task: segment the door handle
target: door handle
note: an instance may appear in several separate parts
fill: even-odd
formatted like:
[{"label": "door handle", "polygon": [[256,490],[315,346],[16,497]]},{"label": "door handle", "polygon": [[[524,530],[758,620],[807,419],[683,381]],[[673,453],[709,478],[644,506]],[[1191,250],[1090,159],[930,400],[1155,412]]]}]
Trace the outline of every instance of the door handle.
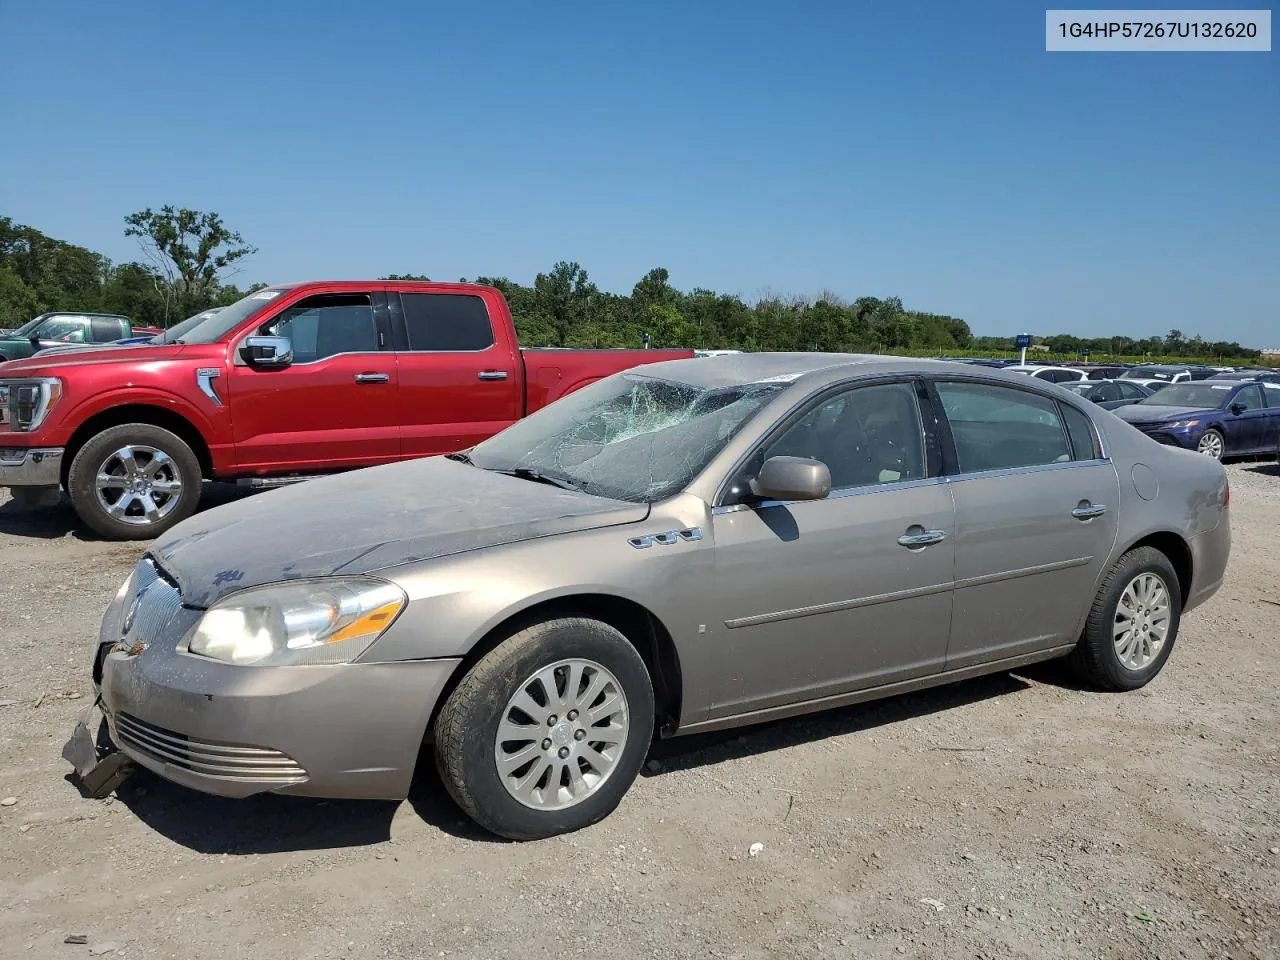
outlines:
[{"label": "door handle", "polygon": [[946,535],[944,531],[938,530],[923,530],[918,533],[910,533],[900,536],[897,541],[899,545],[910,548],[916,548],[938,543],[944,540]]},{"label": "door handle", "polygon": [[362,373],[355,375],[354,379],[358,383],[384,383],[389,382],[390,376],[386,373]]},{"label": "door handle", "polygon": [[1107,509],[1106,505],[1096,504],[1092,504],[1087,501],[1082,501],[1076,508],[1072,510],[1071,515],[1075,518],[1082,521],[1086,521],[1102,515],[1106,513]]},{"label": "door handle", "polygon": [[476,377],[482,381],[501,381],[508,379],[508,373],[505,371],[491,370],[479,371]]}]

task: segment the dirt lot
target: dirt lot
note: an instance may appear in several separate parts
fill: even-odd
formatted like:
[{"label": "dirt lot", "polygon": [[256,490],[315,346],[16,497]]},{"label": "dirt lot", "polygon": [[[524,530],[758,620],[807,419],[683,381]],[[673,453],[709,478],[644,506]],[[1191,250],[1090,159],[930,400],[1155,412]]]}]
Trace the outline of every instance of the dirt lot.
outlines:
[{"label": "dirt lot", "polygon": [[141,550],[93,541],[80,533],[68,508],[31,515],[0,501],[0,651],[0,908],[0,958],[112,955],[194,958],[580,956],[598,958],[668,957],[1257,958],[1280,956],[1280,661],[1276,655],[1280,602],[1280,472],[1275,465],[1232,465],[1234,549],[1227,587],[1208,605],[1188,616],[1170,665],[1152,686],[1134,695],[1104,695],[1073,689],[1053,669],[999,676],[868,706],[731,734],[662,744],[619,812],[600,826],[570,837],[529,845],[498,843],[473,831],[429,780],[409,804],[337,803],[271,797],[238,803],[202,797],[140,773],[111,801],[82,800],[58,752],[89,692],[88,665],[100,613]]}]

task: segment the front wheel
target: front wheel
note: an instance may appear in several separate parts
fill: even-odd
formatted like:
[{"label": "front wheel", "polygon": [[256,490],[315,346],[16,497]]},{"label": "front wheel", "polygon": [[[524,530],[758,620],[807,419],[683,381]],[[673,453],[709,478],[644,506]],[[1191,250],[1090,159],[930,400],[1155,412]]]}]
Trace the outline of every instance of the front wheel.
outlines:
[{"label": "front wheel", "polygon": [[1167,556],[1152,547],[1140,547],[1124,554],[1103,581],[1093,605],[1083,635],[1067,660],[1079,677],[1094,686],[1110,691],[1130,691],[1146,685],[1159,673],[1170,656],[1180,624],[1181,594],[1178,577]]},{"label": "front wheel", "polygon": [[457,804],[483,828],[511,840],[539,839],[577,830],[601,820],[616,808],[638,773],[651,740],[654,721],[654,694],[647,667],[633,645],[616,629],[593,619],[569,618],[540,622],[504,640],[465,675],[441,708],[435,727],[435,750],[442,781]]},{"label": "front wheel", "polygon": [[1216,429],[1210,428],[1204,432],[1197,446],[1197,451],[1202,454],[1210,456],[1219,461],[1223,458],[1225,451],[1225,443],[1223,435]]},{"label": "front wheel", "polygon": [[67,487],[71,502],[82,521],[102,536],[114,540],[137,540],[154,538],[194,512],[201,494],[202,476],[198,460],[188,444],[172,432],[151,424],[135,423],[108,428],[90,439],[77,453],[68,472]]}]

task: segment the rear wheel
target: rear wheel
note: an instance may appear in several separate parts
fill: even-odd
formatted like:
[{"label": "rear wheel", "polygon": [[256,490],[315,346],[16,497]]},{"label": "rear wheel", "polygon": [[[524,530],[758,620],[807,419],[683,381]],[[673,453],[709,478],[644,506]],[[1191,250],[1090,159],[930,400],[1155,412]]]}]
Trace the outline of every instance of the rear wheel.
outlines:
[{"label": "rear wheel", "polygon": [[1096,597],[1080,641],[1068,660],[1077,675],[1090,684],[1105,690],[1122,691],[1134,690],[1147,684],[1159,673],[1170,656],[1180,623],[1181,594],[1178,576],[1165,554],[1151,547],[1141,547],[1124,554],[1104,580]]},{"label": "rear wheel", "polygon": [[464,812],[484,828],[509,839],[539,839],[579,829],[603,819],[614,810],[638,774],[653,733],[654,701],[651,679],[639,653],[622,634],[603,622],[569,617],[536,624],[504,640],[466,674],[441,708],[434,731],[437,762],[445,787]]},{"label": "rear wheel", "polygon": [[189,445],[174,433],[152,424],[136,423],[112,427],[91,438],[77,453],[69,469],[67,485],[72,504],[83,522],[103,536],[115,540],[137,540],[154,538],[194,512],[200,498],[202,477],[199,463]]},{"label": "rear wheel", "polygon": [[1220,461],[1225,454],[1225,443],[1223,435],[1215,429],[1211,428],[1204,432],[1197,446],[1198,452],[1212,457]]}]

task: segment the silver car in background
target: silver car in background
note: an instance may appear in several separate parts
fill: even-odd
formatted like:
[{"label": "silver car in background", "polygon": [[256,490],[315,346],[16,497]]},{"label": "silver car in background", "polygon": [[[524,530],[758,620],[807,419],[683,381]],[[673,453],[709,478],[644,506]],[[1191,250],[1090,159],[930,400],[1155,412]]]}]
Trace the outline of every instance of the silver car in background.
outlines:
[{"label": "silver car in background", "polygon": [[113,757],[90,746],[102,718],[121,757],[194,789],[233,797],[268,792],[354,798],[404,798],[424,744],[433,751],[445,786],[467,815],[506,838],[541,838],[595,823],[615,808],[637,775],[653,738],[742,725],[879,698],[1062,656],[1092,686],[1121,692],[1148,684],[1170,657],[1182,616],[1221,586],[1230,546],[1227,475],[1216,460],[1159,445],[1097,406],[1039,379],[944,362],[825,354],[747,354],[655,364],[606,379],[567,397],[466,452],[352,472],[253,497],[185,520],[151,548],[105,613],[92,667],[100,702],[85,715],[66,752],[85,778]]}]

